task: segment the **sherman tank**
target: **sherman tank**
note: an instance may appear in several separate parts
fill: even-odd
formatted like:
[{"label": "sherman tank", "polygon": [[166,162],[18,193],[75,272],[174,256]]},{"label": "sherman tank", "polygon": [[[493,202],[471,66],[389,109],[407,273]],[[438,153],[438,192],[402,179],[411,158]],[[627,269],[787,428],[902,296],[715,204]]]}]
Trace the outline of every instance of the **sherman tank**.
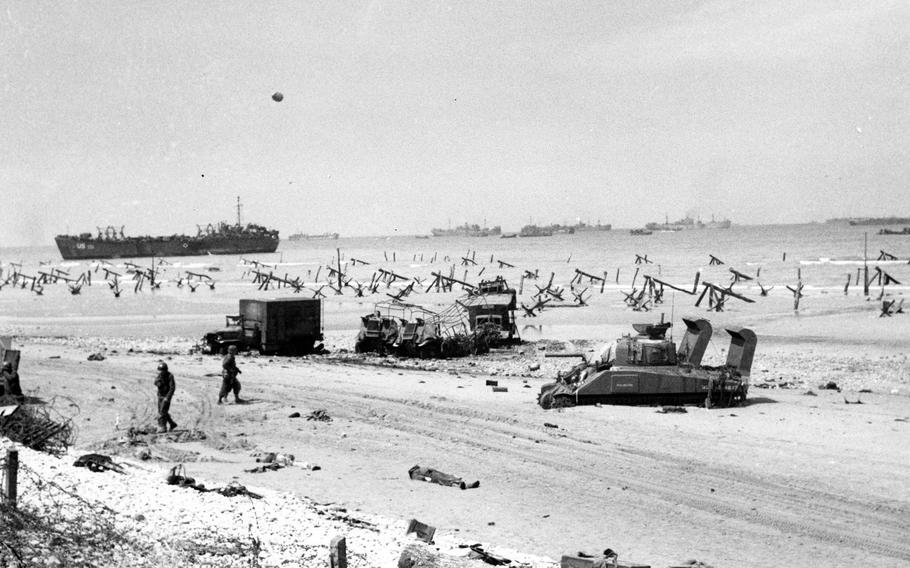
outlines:
[{"label": "sherman tank", "polygon": [[721,366],[703,366],[702,359],[713,332],[711,324],[705,319],[684,319],[686,330],[678,348],[665,335],[671,324],[634,324],[635,335],[625,335],[612,344],[606,345],[596,356],[577,365],[554,382],[543,385],[538,397],[539,405],[545,409],[595,403],[636,405],[659,404],[704,404],[708,406],[730,406],[744,402],[748,394],[750,372],[757,340],[754,332],[744,328],[728,328],[730,343],[725,364]]}]

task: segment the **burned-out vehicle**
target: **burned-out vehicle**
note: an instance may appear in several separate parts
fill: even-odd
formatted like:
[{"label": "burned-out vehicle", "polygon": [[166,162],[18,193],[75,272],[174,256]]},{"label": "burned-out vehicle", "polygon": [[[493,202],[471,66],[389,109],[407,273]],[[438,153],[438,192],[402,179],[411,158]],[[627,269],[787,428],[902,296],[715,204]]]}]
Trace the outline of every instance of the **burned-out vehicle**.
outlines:
[{"label": "burned-out vehicle", "polygon": [[239,313],[235,315],[227,315],[224,328],[207,332],[202,339],[201,346],[203,352],[215,354],[226,353],[229,346],[233,345],[242,350],[256,349],[265,354],[301,354],[322,351],[322,345],[315,342],[323,340],[321,299],[293,298],[257,299],[239,299]]},{"label": "burned-out vehicle", "polygon": [[[360,353],[374,352],[382,355],[391,354],[403,357],[438,358],[459,357],[486,353],[502,341],[504,332],[506,338],[517,338],[514,328],[514,318],[507,316],[505,333],[501,319],[491,319],[499,314],[492,314],[466,307],[463,299],[441,312],[436,313],[420,306],[393,299],[377,303],[373,312],[361,317],[361,325],[355,343],[355,352]],[[508,307],[508,300],[503,306]]]},{"label": "burned-out vehicle", "polygon": [[515,311],[517,306],[516,291],[508,286],[507,282],[501,277],[491,280],[481,281],[476,289],[467,297],[456,301],[467,313],[467,317],[470,330],[477,336],[484,347],[496,347],[501,343],[509,343],[519,340],[515,318]]},{"label": "burned-out vehicle", "polygon": [[392,345],[400,355],[410,357],[431,358],[440,356],[443,338],[441,337],[439,323],[435,321],[428,321],[417,317],[414,321],[410,321],[399,327],[399,332],[396,342]]},{"label": "burned-out vehicle", "polygon": [[686,331],[678,349],[672,340],[665,337],[670,323],[632,325],[638,335],[626,335],[606,346],[591,360],[586,359],[554,382],[543,385],[538,397],[539,405],[545,409],[583,404],[679,404],[704,403],[708,406],[730,406],[745,402],[748,393],[750,372],[757,340],[754,332],[745,328],[726,329],[731,339],[725,365],[715,367],[702,365],[702,359],[713,332],[711,325],[706,319],[683,319]]},{"label": "burned-out vehicle", "polygon": [[402,318],[383,314],[379,310],[361,317],[361,326],[355,341],[355,353],[376,352],[383,354],[390,352],[394,347],[394,343],[398,340],[399,332],[403,322]]}]

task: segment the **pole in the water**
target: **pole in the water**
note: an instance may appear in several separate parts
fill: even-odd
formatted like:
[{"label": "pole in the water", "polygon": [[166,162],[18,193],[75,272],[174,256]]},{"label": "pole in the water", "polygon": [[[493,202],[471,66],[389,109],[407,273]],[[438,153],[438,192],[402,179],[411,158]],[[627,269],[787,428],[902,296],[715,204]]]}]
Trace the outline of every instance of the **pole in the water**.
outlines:
[{"label": "pole in the water", "polygon": [[867,247],[868,233],[864,231],[864,266],[863,270],[864,288],[863,286],[865,296],[869,297],[869,288],[868,267],[867,260],[868,262]]}]

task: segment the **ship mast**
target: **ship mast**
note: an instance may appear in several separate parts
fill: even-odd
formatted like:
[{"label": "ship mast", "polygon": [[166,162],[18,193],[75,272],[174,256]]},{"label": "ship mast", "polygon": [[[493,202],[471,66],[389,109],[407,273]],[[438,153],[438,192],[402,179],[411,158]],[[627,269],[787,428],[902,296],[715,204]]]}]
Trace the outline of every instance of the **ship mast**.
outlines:
[{"label": "ship mast", "polygon": [[241,197],[237,196],[237,224],[238,226],[242,226],[241,217],[241,212],[242,206],[240,202],[240,198]]}]

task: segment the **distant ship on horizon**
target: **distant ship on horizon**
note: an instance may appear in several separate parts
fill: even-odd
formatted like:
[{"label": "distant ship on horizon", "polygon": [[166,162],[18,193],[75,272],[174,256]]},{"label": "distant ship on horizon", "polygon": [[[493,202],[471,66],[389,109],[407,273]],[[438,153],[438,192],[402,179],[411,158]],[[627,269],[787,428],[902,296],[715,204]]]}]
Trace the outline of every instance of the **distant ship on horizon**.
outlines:
[{"label": "distant ship on horizon", "polygon": [[63,260],[122,258],[126,257],[189,256],[211,254],[273,253],[279,245],[279,231],[255,224],[242,225],[240,216],[241,204],[237,198],[237,224],[222,222],[204,227],[196,225],[198,230],[195,236],[180,234],[161,236],[124,236],[124,225],[118,229],[110,225],[103,229],[99,227],[97,237],[88,232],[77,235],[56,235],[55,241]]},{"label": "distant ship on horizon", "polygon": [[664,223],[650,222],[645,225],[645,229],[653,231],[678,231],[696,229],[730,229],[732,222],[728,219],[717,221],[712,217],[712,221],[706,222],[687,216],[682,219],[670,223],[667,217]]},{"label": "distant ship on horizon", "polygon": [[903,217],[889,216],[887,217],[858,217],[836,218],[826,220],[826,223],[841,223],[845,222],[852,226],[888,225],[905,225],[910,224],[910,217]]},{"label": "distant ship on horizon", "polygon": [[480,237],[497,236],[501,235],[501,227],[497,225],[493,227],[482,227],[477,224],[470,224],[466,222],[462,225],[454,228],[445,229],[439,228],[433,228],[430,233],[435,237],[465,236],[470,237]]},{"label": "distant ship on horizon", "polygon": [[329,232],[314,234],[303,233],[298,231],[287,238],[287,240],[291,241],[314,240],[335,240],[339,238],[339,233],[335,232]]}]

